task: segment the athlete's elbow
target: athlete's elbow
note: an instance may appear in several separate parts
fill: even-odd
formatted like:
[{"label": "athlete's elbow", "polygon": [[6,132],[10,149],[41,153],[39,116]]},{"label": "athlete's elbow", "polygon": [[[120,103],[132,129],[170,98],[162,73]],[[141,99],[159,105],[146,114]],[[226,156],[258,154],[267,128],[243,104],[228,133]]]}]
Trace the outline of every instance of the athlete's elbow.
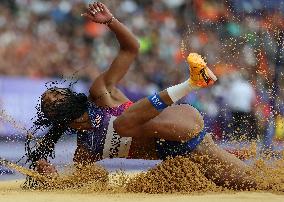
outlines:
[{"label": "athlete's elbow", "polygon": [[132,47],[133,48],[131,48],[133,53],[136,54],[138,54],[139,53],[140,45],[139,41],[137,39],[133,42]]},{"label": "athlete's elbow", "polygon": [[121,47],[121,49],[130,53],[130,54],[137,55],[139,54],[140,46],[139,42],[136,40],[130,44],[129,45],[125,47]]}]

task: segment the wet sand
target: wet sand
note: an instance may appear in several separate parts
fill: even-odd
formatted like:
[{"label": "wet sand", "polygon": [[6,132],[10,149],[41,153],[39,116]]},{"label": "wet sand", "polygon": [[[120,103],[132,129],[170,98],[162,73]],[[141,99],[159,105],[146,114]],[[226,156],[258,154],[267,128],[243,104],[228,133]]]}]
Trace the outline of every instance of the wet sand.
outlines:
[{"label": "wet sand", "polygon": [[60,190],[52,191],[32,191],[22,190],[20,187],[23,181],[7,181],[5,182],[0,182],[0,198],[1,202],[19,202],[17,201],[26,202],[36,201],[39,202],[61,202],[65,201],[72,202],[89,202],[93,201],[114,202],[112,201],[121,202],[130,202],[134,201],[149,202],[157,202],[174,201],[187,202],[192,201],[197,202],[201,201],[208,202],[226,202],[230,201],[235,202],[254,202],[252,201],[259,202],[263,201],[270,202],[280,202],[284,201],[284,195],[280,195],[271,193],[255,192],[224,193],[214,193],[208,194],[204,193],[200,194],[156,194],[152,195],[148,194],[114,193],[116,194],[106,193],[88,193],[69,191],[58,191]]}]

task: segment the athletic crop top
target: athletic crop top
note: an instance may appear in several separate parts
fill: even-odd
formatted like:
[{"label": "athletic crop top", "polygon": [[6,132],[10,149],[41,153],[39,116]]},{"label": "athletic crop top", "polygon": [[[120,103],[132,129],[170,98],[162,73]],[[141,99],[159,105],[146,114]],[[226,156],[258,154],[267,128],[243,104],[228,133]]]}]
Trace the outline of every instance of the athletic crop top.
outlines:
[{"label": "athletic crop top", "polygon": [[92,130],[87,130],[85,133],[79,134],[77,138],[78,144],[82,145],[83,147],[93,154],[95,154],[99,159],[110,158],[124,158],[128,157],[132,139],[131,137],[122,137],[117,134],[113,127],[113,123],[115,119],[123,113],[123,111],[133,104],[133,103],[129,101],[117,107],[109,108],[105,108],[96,106],[93,102],[89,102],[88,112],[93,128]]}]

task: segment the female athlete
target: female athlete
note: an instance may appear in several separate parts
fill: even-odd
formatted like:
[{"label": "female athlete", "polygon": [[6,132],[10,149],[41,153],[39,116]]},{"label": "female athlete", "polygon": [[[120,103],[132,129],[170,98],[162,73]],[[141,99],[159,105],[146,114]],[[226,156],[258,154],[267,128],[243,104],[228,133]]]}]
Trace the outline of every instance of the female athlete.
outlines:
[{"label": "female athlete", "polygon": [[116,19],[105,5],[101,3],[94,3],[88,6],[86,13],[81,15],[96,23],[106,24],[115,35],[120,45],[118,53],[108,69],[97,77],[90,88],[88,97],[83,94],[74,92],[67,88],[50,88],[41,97],[41,110],[35,123],[38,128],[42,126],[49,127],[49,130],[34,150],[30,148],[28,137],[27,146],[27,156],[32,168],[36,169],[40,172],[48,174],[56,172],[55,167],[48,163],[48,157],[52,156],[55,144],[64,133],[71,130],[77,132],[77,147],[74,157],[74,162],[82,164],[95,162],[107,158],[114,158],[118,157],[148,159],[164,159],[181,155],[196,160],[191,156],[207,156],[209,160],[200,162],[204,168],[205,175],[217,184],[239,189],[252,188],[257,185],[247,173],[249,167],[239,159],[220,148],[214,143],[210,135],[205,132],[202,117],[196,109],[189,105],[175,105],[174,103],[192,91],[212,85],[217,79],[201,57],[193,52],[186,58],[190,68],[190,76],[188,80],[158,93],[140,100],[133,104],[116,86],[126,73],[138,54],[139,50],[139,44],[135,36],[121,23]]}]

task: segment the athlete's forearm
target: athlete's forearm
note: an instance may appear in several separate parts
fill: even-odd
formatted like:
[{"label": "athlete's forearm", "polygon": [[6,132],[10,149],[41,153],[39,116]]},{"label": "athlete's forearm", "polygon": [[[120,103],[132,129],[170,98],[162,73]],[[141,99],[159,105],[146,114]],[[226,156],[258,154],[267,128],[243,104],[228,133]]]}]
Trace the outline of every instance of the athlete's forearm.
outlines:
[{"label": "athlete's forearm", "polygon": [[125,50],[131,52],[137,53],[139,49],[139,44],[135,36],[121,23],[116,19],[113,16],[113,15],[107,7],[103,3],[99,2],[94,2],[96,3],[90,4],[86,12],[80,15],[87,17],[87,18],[96,23],[104,24],[108,26],[115,34],[119,42],[121,50]]},{"label": "athlete's forearm", "polygon": [[120,48],[123,50],[134,52],[138,52],[139,48],[139,43],[137,39],[133,33],[124,25],[117,20],[118,19],[113,19],[113,20],[108,26],[115,34],[118,41],[120,45]]}]

